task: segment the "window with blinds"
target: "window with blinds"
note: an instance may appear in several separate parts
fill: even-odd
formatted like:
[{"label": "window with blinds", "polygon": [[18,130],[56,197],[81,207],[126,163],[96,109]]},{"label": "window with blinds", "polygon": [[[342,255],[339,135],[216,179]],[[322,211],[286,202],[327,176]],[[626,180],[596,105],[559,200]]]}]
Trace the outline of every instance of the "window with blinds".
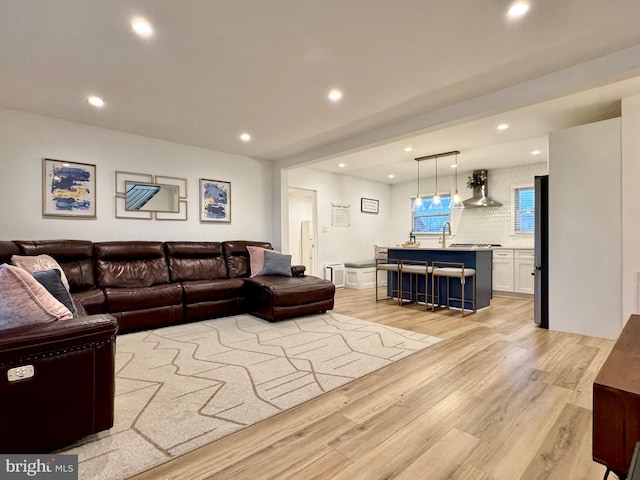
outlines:
[{"label": "window with blinds", "polygon": [[518,187],[514,188],[513,217],[514,223],[513,227],[515,233],[530,233],[534,232],[535,209],[535,192],[533,186],[528,186],[524,187]]},{"label": "window with blinds", "polygon": [[432,206],[433,196],[426,197],[422,197],[422,204],[415,207],[415,199],[411,199],[412,224],[413,226],[412,233],[415,234],[441,233],[444,223],[450,220],[450,194],[444,194],[440,196],[441,200],[441,205]]}]

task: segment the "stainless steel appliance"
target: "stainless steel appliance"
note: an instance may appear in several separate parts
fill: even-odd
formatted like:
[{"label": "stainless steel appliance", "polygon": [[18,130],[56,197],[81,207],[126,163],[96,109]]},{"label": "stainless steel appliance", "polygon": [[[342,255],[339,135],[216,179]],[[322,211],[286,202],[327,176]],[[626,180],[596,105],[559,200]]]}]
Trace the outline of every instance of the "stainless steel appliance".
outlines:
[{"label": "stainless steel appliance", "polygon": [[549,328],[548,321],[548,273],[548,250],[549,246],[548,237],[548,175],[542,176],[535,176],[535,208],[534,239],[535,243],[534,262],[534,322],[544,328]]}]

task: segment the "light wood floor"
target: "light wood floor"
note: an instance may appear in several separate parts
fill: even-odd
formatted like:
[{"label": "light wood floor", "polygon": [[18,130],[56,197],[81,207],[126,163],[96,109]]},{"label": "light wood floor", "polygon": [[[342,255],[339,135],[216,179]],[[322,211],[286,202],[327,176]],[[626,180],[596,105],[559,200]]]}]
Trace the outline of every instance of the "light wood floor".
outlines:
[{"label": "light wood floor", "polygon": [[592,381],[612,347],[614,341],[538,329],[533,323],[533,302],[526,300],[494,298],[491,307],[462,319],[457,311],[424,312],[424,306],[412,305],[399,306],[391,301],[375,302],[373,290],[342,290],[337,291],[335,312],[444,338],[440,343],[320,397],[134,477],[138,480],[157,479],[369,479],[433,480],[438,479],[495,480],[540,479],[602,479],[605,469],[591,460]]}]

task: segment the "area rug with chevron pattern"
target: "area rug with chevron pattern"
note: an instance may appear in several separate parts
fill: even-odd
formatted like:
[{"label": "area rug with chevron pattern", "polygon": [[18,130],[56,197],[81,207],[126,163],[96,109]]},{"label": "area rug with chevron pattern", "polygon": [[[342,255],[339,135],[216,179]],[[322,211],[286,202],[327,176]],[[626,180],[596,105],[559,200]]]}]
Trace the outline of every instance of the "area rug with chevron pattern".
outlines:
[{"label": "area rug with chevron pattern", "polygon": [[247,315],[239,315],[121,335],[117,337],[115,420],[114,428],[85,438],[61,453],[79,455],[79,479],[119,480],[135,474],[300,404],[439,342],[439,338],[387,326],[331,312],[272,323]]}]

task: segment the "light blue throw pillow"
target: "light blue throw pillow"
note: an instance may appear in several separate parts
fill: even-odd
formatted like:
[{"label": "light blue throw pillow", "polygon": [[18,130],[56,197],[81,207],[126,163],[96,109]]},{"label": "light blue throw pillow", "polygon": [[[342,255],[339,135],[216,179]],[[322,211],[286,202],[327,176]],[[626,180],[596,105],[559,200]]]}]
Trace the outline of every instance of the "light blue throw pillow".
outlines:
[{"label": "light blue throw pillow", "polygon": [[264,250],[264,263],[261,275],[265,276],[269,275],[292,276],[291,269],[291,262],[292,256],[273,252],[269,250]]}]

